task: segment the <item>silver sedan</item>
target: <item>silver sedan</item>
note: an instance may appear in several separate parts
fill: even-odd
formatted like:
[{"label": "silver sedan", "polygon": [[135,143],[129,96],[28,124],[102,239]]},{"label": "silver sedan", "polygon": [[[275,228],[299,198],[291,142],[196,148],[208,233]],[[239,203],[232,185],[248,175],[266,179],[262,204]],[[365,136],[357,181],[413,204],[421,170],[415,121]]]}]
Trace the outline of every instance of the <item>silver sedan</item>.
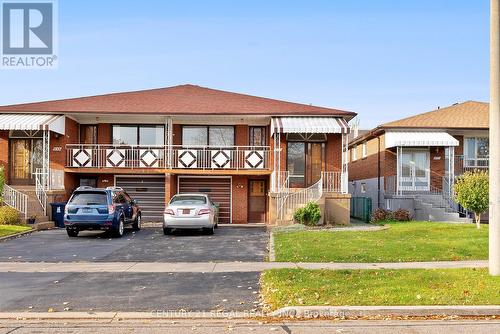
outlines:
[{"label": "silver sedan", "polygon": [[207,234],[214,234],[214,228],[217,228],[217,210],[215,205],[206,194],[192,193],[190,194],[177,194],[172,197],[164,212],[164,219],[163,230],[165,235],[171,234],[173,229],[201,229]]}]

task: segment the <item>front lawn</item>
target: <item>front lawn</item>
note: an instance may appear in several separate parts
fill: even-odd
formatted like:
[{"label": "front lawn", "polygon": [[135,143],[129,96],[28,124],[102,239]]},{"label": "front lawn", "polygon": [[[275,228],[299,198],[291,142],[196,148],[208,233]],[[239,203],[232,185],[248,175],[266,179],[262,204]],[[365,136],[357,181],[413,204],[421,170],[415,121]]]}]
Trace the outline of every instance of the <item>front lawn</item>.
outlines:
[{"label": "front lawn", "polygon": [[287,306],[313,305],[352,306],[383,305],[500,305],[500,277],[489,276],[487,269],[438,269],[432,270],[416,269],[394,270],[341,270],[337,271],[325,270],[280,269],[265,271],[261,277],[261,291],[265,304],[273,310]]},{"label": "front lawn", "polygon": [[277,232],[274,237],[275,255],[276,261],[283,262],[391,262],[430,261],[487,259],[488,243],[488,225],[484,226],[478,230],[474,224],[459,224],[420,222],[389,223],[390,229],[378,231],[311,231]]},{"label": "front lawn", "polygon": [[33,229],[32,228],[28,226],[8,225],[0,225],[0,237],[1,237],[17,233],[29,230]]}]

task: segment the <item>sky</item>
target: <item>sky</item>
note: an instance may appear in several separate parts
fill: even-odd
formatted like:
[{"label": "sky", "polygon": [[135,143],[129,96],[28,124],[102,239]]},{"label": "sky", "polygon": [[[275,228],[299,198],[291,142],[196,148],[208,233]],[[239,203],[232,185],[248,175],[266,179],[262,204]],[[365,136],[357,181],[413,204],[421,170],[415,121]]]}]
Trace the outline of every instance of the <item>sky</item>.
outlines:
[{"label": "sky", "polygon": [[187,83],[213,88],[358,112],[361,128],[371,128],[386,122],[468,100],[489,101],[489,0],[332,0],[326,1],[232,0],[135,1],[121,0],[92,1],[58,0],[58,34],[59,64],[56,70],[0,70],[0,105],[172,86]]}]

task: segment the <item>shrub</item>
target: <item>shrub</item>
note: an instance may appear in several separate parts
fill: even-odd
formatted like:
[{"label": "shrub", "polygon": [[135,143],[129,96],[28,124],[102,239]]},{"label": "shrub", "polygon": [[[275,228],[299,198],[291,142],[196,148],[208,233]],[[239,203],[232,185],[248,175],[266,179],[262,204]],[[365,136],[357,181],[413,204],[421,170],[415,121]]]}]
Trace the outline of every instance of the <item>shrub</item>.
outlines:
[{"label": "shrub", "polygon": [[409,211],[404,209],[397,209],[399,210],[394,211],[392,215],[393,215],[393,219],[399,221],[410,221],[411,219],[411,215]]},{"label": "shrub", "polygon": [[321,212],[320,208],[318,204],[313,202],[308,202],[305,207],[300,208],[295,211],[294,216],[294,220],[304,225],[311,226],[317,225],[321,217]]},{"label": "shrub", "polygon": [[373,213],[371,217],[370,222],[374,223],[378,223],[382,221],[388,220],[392,220],[393,218],[392,212],[388,210],[386,210],[382,208],[377,208]]},{"label": "shrub", "polygon": [[23,225],[20,215],[18,211],[11,207],[7,206],[0,206],[0,225]]},{"label": "shrub", "polygon": [[481,214],[487,210],[489,205],[489,179],[488,172],[476,171],[474,172],[467,172],[457,178],[457,180],[454,186],[455,197],[456,201],[466,209],[474,212],[477,228],[480,228],[480,224]]}]

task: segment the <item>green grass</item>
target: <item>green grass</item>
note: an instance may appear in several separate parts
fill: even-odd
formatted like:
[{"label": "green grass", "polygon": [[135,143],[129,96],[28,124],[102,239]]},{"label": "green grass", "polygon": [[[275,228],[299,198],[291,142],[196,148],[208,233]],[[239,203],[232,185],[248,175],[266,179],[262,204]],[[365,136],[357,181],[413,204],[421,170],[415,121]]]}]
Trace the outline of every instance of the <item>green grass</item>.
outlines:
[{"label": "green grass", "polygon": [[381,262],[430,261],[487,259],[488,241],[488,226],[477,229],[474,224],[458,224],[419,222],[403,222],[399,223],[389,223],[390,229],[378,231],[342,231],[338,232],[324,231],[311,231],[277,232],[274,239],[276,261],[285,262]]},{"label": "green grass", "polygon": [[285,306],[318,305],[344,306],[349,305],[361,306],[372,305],[500,305],[500,277],[493,277],[488,275],[487,269],[451,269],[433,270],[415,269],[393,270],[341,270],[337,271],[327,270],[275,269],[264,272],[261,277],[261,291],[266,305],[274,310]]},{"label": "green grass", "polygon": [[8,225],[0,225],[0,237],[6,236],[17,233],[29,230],[33,229],[32,228],[28,226]]}]

